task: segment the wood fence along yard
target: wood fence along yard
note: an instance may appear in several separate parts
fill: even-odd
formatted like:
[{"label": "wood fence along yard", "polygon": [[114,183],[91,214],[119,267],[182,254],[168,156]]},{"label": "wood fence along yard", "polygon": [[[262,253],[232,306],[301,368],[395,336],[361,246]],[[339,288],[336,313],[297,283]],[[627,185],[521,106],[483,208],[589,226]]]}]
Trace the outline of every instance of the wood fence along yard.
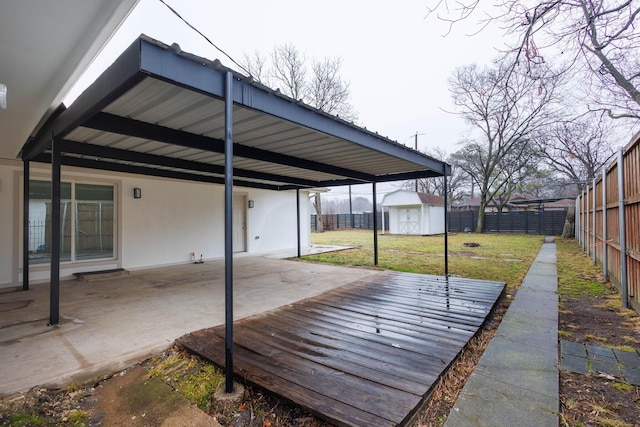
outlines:
[{"label": "wood fence along yard", "polygon": [[601,176],[594,178],[592,184],[576,199],[576,236],[581,247],[592,258],[594,263],[601,266],[605,277],[618,287],[622,295],[624,308],[630,305],[640,313],[640,133],[637,133],[625,148],[619,150],[616,160],[607,168],[603,170]]}]

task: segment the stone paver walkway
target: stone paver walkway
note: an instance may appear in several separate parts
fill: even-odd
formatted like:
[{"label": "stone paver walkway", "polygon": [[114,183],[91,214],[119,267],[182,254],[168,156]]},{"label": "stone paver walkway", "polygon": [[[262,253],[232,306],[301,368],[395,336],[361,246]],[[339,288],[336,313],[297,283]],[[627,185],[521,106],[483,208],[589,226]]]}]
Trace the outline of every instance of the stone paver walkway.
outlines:
[{"label": "stone paver walkway", "polygon": [[546,239],[494,336],[456,402],[446,422],[444,427],[477,426],[520,426],[557,427],[559,406],[558,338],[558,310],[556,248],[553,237]]},{"label": "stone paver walkway", "polygon": [[598,372],[612,376],[619,380],[633,385],[640,386],[640,355],[637,351],[626,351],[576,343],[564,340],[561,340],[560,344],[561,362],[562,369],[581,374],[586,374],[590,372]]}]

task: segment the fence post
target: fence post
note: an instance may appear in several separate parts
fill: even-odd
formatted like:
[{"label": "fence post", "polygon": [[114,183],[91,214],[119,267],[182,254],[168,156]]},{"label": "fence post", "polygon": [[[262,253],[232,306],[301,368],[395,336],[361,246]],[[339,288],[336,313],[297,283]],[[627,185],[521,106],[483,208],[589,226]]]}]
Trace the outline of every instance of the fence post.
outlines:
[{"label": "fence post", "polygon": [[597,261],[597,237],[596,214],[597,209],[596,204],[596,179],[594,176],[593,181],[592,200],[592,210],[593,208],[592,223],[593,234],[592,241],[592,256],[593,264],[596,265]]},{"label": "fence post", "polygon": [[586,226],[585,228],[586,210],[585,202],[586,198],[586,191],[583,190],[581,194],[580,203],[581,207],[580,212],[581,210],[581,219],[580,224],[581,228],[580,233],[580,241],[583,252],[586,252],[585,241],[585,234]]},{"label": "fence post", "polygon": [[618,177],[619,213],[620,246],[621,268],[621,281],[622,305],[623,308],[628,308],[627,270],[626,255],[626,234],[625,211],[624,188],[623,159],[623,149],[621,146],[618,151],[617,160]]},{"label": "fence post", "polygon": [[585,205],[584,212],[586,216],[585,217],[584,225],[585,229],[585,233],[584,244],[587,252],[587,256],[591,256],[591,246],[589,243],[591,240],[589,224],[589,219],[590,213],[589,209],[592,207],[589,204],[589,186],[587,183],[587,193],[585,197]]},{"label": "fence post", "polygon": [[580,203],[581,199],[580,196],[576,196],[575,207],[574,229],[574,235],[575,235],[578,242],[579,246],[581,246],[580,237]]},{"label": "fence post", "polygon": [[603,249],[602,257],[602,261],[603,275],[606,282],[608,279],[608,246],[607,223],[607,200],[606,177],[606,167],[602,169],[602,219],[603,223],[602,228],[602,236],[603,240],[602,251]]}]

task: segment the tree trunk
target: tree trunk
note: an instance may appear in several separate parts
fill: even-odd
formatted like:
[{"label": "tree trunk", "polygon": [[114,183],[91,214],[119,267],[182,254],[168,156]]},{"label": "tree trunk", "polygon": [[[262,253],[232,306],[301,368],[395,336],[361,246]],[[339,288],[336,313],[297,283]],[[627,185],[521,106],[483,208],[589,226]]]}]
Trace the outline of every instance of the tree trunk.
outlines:
[{"label": "tree trunk", "polygon": [[481,233],[483,232],[484,222],[484,215],[486,208],[486,200],[483,198],[481,198],[478,214],[478,218],[477,222],[476,231],[477,233]]},{"label": "tree trunk", "polygon": [[575,226],[574,228],[575,222],[575,207],[571,205],[568,209],[566,219],[563,230],[562,237],[565,238],[570,238],[574,236]]},{"label": "tree trunk", "polygon": [[322,212],[321,201],[321,197],[320,193],[316,193],[314,197],[314,204],[316,211],[316,232],[321,233],[324,231],[323,219]]}]

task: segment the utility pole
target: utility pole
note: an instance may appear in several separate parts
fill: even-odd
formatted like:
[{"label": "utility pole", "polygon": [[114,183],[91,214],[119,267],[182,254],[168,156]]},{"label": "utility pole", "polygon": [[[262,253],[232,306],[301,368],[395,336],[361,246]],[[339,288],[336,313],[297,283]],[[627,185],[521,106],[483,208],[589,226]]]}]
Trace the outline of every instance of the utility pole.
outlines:
[{"label": "utility pole", "polygon": [[[416,133],[414,135],[414,148],[417,152],[418,150],[418,136],[420,135],[424,135],[423,133],[419,133],[417,130]],[[417,194],[418,190],[418,180],[416,177],[415,182],[415,191]]]}]

